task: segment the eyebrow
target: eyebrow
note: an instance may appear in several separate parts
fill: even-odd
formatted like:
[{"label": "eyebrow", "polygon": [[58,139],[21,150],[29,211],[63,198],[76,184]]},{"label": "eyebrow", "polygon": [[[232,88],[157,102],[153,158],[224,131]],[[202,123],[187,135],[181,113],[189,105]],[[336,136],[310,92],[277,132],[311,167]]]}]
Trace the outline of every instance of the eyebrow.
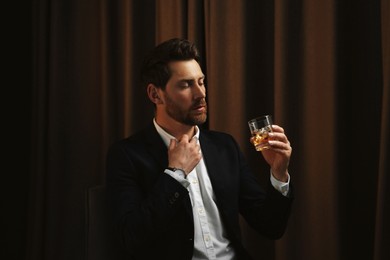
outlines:
[{"label": "eyebrow", "polygon": [[192,82],[198,80],[204,80],[205,79],[205,75],[202,76],[197,79],[191,79],[193,78],[189,79],[184,78],[180,80],[178,81],[180,82]]}]

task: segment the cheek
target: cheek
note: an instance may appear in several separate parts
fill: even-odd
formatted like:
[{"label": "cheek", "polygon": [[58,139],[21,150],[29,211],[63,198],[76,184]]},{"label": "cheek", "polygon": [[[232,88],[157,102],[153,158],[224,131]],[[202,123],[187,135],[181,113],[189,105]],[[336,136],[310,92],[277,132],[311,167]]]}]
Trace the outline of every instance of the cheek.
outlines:
[{"label": "cheek", "polygon": [[165,96],[166,103],[168,106],[175,107],[175,109],[186,108],[190,102],[188,102],[186,96],[181,94],[171,94],[173,95]]},{"label": "cheek", "polygon": [[165,96],[167,101],[170,103],[180,107],[184,109],[186,109],[192,106],[193,100],[194,95],[193,94],[191,88],[186,88],[184,89],[171,89],[169,92],[165,92]]},{"label": "cheek", "polygon": [[189,105],[191,105],[192,101],[192,96],[190,92],[191,91],[185,91],[180,93],[179,93],[176,95],[175,95],[174,99],[173,99],[175,103],[180,104],[184,106]]}]

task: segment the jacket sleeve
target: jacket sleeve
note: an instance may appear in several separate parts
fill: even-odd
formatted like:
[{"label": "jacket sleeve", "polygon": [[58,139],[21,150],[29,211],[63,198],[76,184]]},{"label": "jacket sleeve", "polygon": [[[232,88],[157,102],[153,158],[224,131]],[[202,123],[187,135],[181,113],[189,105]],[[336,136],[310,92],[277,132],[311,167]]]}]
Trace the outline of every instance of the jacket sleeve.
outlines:
[{"label": "jacket sleeve", "polygon": [[239,209],[241,214],[251,227],[255,229],[259,233],[271,239],[279,239],[284,234],[287,224],[293,199],[292,194],[292,185],[290,185],[290,191],[287,197],[283,195],[272,186],[270,181],[265,185],[266,189],[262,188],[259,184],[249,168],[244,156],[240,150],[237,143],[235,142],[237,150],[240,169],[240,184]]}]

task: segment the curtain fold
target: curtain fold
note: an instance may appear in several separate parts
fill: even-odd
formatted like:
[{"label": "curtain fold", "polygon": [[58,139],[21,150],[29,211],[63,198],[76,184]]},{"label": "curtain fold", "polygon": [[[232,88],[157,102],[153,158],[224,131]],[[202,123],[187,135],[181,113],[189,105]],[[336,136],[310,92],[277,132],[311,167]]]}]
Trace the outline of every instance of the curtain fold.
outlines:
[{"label": "curtain fold", "polygon": [[389,161],[390,155],[390,72],[390,1],[382,0],[381,3],[382,52],[383,76],[382,113],[381,120],[381,139],[379,162],[379,169],[377,201],[374,249],[374,260],[390,259],[390,251],[388,247],[390,240],[390,226],[387,220],[390,219],[390,177],[389,179],[390,167]]},{"label": "curtain fold", "polygon": [[[275,113],[285,128],[293,147],[293,155],[290,170],[293,179],[299,186],[296,190],[296,198],[294,204],[294,212],[289,225],[287,234],[277,245],[276,251],[277,259],[338,259],[337,216],[337,192],[334,187],[337,182],[336,148],[335,139],[337,129],[335,119],[335,87],[335,74],[334,3],[330,1],[315,2],[311,1],[276,1],[275,33]],[[305,240],[305,243],[291,243],[298,240]]]},{"label": "curtain fold", "polygon": [[244,243],[255,259],[281,260],[373,258],[377,260],[388,259],[389,229],[389,193],[390,51],[389,0],[342,1],[278,0],[251,1],[231,0],[120,0],[116,1],[102,0],[34,0],[33,43],[34,64],[33,73],[31,180],[27,259],[83,259],[85,247],[84,198],[87,188],[105,183],[105,154],[110,144],[139,130],[151,121],[154,111],[139,80],[139,67],[145,54],[156,44],[173,37],[184,37],[196,42],[202,54],[201,66],[206,75],[209,112],[206,128],[228,132],[236,138],[260,182],[264,183],[269,177],[269,168],[249,142],[248,120],[262,114],[272,114],[275,122],[284,128],[292,144],[293,154],[289,168],[296,195],[291,218],[285,236],[277,242],[266,240],[257,234],[241,219]]}]

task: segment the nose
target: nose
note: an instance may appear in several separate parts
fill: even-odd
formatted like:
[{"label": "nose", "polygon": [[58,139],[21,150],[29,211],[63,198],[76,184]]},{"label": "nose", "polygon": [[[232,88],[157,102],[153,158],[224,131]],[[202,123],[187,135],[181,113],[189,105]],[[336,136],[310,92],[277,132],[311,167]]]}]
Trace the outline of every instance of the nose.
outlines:
[{"label": "nose", "polygon": [[194,86],[193,91],[194,99],[201,99],[206,97],[206,90],[204,84],[200,85],[201,84],[197,83]]}]

